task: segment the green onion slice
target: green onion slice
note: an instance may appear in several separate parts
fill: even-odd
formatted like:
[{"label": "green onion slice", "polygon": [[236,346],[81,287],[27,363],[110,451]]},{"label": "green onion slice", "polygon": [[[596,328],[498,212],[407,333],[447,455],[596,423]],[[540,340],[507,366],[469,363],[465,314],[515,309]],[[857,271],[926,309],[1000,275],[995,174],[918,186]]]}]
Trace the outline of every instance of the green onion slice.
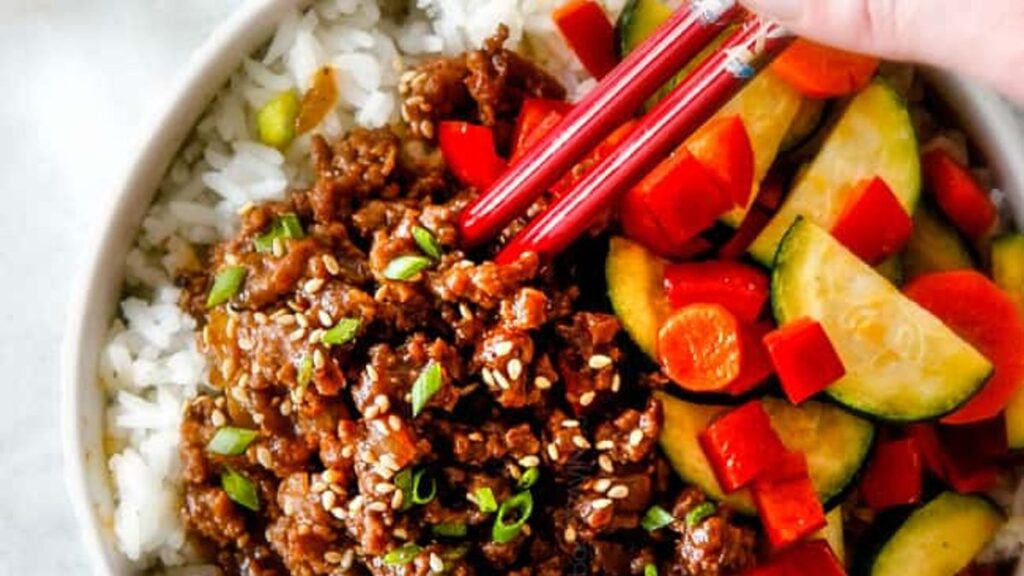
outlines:
[{"label": "green onion slice", "polygon": [[412,494],[413,480],[413,474],[411,469],[405,468],[397,473],[394,478],[393,482],[397,489],[403,493],[402,505],[398,511],[403,511],[407,510],[413,506],[413,498]]},{"label": "green onion slice", "polygon": [[531,488],[540,479],[540,472],[538,468],[534,467],[532,468],[528,468],[523,474],[519,480],[517,485],[519,489],[525,490]]},{"label": "green onion slice", "polygon": [[532,494],[528,491],[523,491],[508,499],[501,504],[492,527],[492,539],[499,544],[508,543],[515,539],[528,521],[533,511],[533,501]]},{"label": "green onion slice", "polygon": [[384,277],[390,280],[403,281],[410,280],[433,263],[430,258],[423,256],[407,256],[409,255],[396,258],[389,263],[384,271]]},{"label": "green onion slice", "polygon": [[314,365],[312,355],[306,354],[302,359],[298,368],[297,377],[297,382],[299,386],[300,395],[312,380],[314,373]]},{"label": "green onion slice", "polygon": [[232,468],[228,467],[221,473],[221,485],[231,500],[248,509],[254,511],[259,511],[260,507],[259,499],[255,484],[250,480]]},{"label": "green onion slice", "polygon": [[300,112],[301,104],[299,97],[294,90],[288,90],[280,93],[264,105],[257,113],[257,126],[261,142],[269,146],[281,149],[285,147],[295,138],[295,124]]},{"label": "green onion slice", "polygon": [[481,512],[486,514],[496,512],[499,508],[492,490],[488,487],[481,487],[476,490],[474,494],[478,508]]},{"label": "green onion slice", "polygon": [[466,524],[462,523],[451,522],[449,523],[443,523],[432,526],[432,532],[435,536],[450,538],[461,538],[466,536],[468,531]]},{"label": "green onion slice", "polygon": [[425,369],[420,374],[414,384],[412,390],[412,409],[414,418],[419,415],[429,402],[432,397],[440,390],[443,384],[443,376],[441,368],[438,363],[431,361]]},{"label": "green onion slice", "polygon": [[[437,485],[435,479],[428,475],[427,469],[423,469],[416,472],[413,476],[411,491],[412,504],[423,505],[430,503],[436,496],[437,492]],[[424,488],[428,486],[430,487],[424,494]]]},{"label": "green onion slice", "polygon": [[384,556],[383,561],[386,565],[393,566],[403,566],[412,562],[421,552],[423,548],[411,543],[398,548],[393,549]]},{"label": "green onion slice", "polygon": [[303,238],[305,234],[301,222],[295,213],[285,213],[275,218],[272,223],[269,230],[264,234],[254,239],[254,247],[257,252],[262,253],[267,253],[273,251],[273,244],[275,240],[294,239],[299,239]]},{"label": "green onion slice", "polygon": [[441,552],[441,557],[445,560],[457,560],[466,556],[470,550],[470,546],[467,544],[459,544],[459,545],[448,549]]},{"label": "green onion slice", "polygon": [[665,527],[672,523],[675,519],[670,513],[660,506],[655,505],[648,509],[641,521],[641,525],[644,530],[651,532]]},{"label": "green onion slice", "polygon": [[422,252],[433,259],[438,260],[443,256],[442,248],[435,236],[431,231],[424,227],[418,225],[413,227],[412,231],[412,235],[416,243]]},{"label": "green onion slice", "polygon": [[247,448],[258,436],[258,431],[247,429],[228,426],[225,426],[218,429],[213,437],[208,444],[207,448],[210,452],[221,455],[230,456],[235,456],[243,454]]},{"label": "green onion slice", "polygon": [[247,269],[243,266],[229,266],[220,270],[217,274],[208,296],[206,304],[208,308],[211,308],[227,302],[239,292],[247,274]]},{"label": "green onion slice", "polygon": [[335,326],[324,332],[321,338],[321,342],[327,346],[339,346],[347,343],[354,339],[362,322],[358,319],[352,318],[342,318]]},{"label": "green onion slice", "polygon": [[715,513],[717,509],[715,504],[711,502],[703,502],[688,512],[685,519],[687,526],[692,527],[696,526]]},{"label": "green onion slice", "polygon": [[644,568],[644,576],[658,576],[658,571],[657,567],[653,564],[646,564]]}]

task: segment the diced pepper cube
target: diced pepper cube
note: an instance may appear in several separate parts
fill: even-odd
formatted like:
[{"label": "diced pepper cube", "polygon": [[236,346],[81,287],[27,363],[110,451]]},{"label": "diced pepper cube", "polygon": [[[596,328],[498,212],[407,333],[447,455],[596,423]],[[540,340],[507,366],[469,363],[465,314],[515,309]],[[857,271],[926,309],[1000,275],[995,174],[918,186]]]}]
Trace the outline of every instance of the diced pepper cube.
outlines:
[{"label": "diced pepper cube", "polygon": [[711,463],[719,482],[726,491],[731,492],[742,488],[783,459],[786,453],[784,445],[772,427],[770,420],[760,401],[752,401],[716,419],[699,437],[704,451]]},{"label": "diced pepper cube", "polygon": [[784,390],[791,402],[798,404],[817,394],[845,375],[845,369],[842,362],[822,326],[818,322],[808,319],[803,319],[766,335],[764,341]]},{"label": "diced pepper cube", "polygon": [[861,482],[861,491],[868,505],[875,510],[920,502],[922,489],[922,463],[920,453],[914,440],[910,438],[882,441],[877,444],[872,461],[869,465]]},{"label": "diced pepper cube", "polygon": [[824,527],[827,523],[824,510],[807,470],[806,460],[802,453],[789,452],[776,466],[762,474],[753,484],[751,490],[754,501],[770,542],[775,549],[780,549],[790,545]]}]

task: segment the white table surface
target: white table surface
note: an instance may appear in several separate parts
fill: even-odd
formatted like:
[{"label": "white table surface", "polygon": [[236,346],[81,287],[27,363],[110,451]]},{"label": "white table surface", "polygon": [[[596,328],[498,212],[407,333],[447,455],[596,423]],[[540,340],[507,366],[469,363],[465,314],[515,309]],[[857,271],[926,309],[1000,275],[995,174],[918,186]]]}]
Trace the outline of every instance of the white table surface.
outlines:
[{"label": "white table surface", "polygon": [[70,280],[75,277],[94,217],[103,209],[129,156],[143,119],[192,51],[241,0],[0,0],[0,158],[4,159],[0,173],[0,274],[4,280],[0,288],[0,440],[0,574],[33,575],[75,575],[87,573],[84,551],[68,503],[62,476],[59,420],[58,353]]}]

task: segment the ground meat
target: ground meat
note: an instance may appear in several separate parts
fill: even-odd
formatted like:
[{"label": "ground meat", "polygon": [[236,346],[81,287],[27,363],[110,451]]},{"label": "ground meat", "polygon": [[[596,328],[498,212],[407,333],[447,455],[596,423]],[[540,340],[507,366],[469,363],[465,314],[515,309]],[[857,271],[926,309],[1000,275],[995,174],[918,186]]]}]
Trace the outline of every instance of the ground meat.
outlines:
[{"label": "ground meat", "polygon": [[[459,249],[458,214],[475,195],[449,175],[431,141],[436,121],[460,119],[489,124],[501,137],[526,97],[563,98],[563,88],[529,62],[502,47],[508,33],[503,29],[478,52],[429,62],[403,78],[403,114],[413,136],[402,139],[394,129],[356,130],[333,142],[312,137],[314,183],[283,200],[246,207],[238,234],[207,252],[204,263],[182,278],[182,306],[198,320],[197,345],[209,360],[211,388],[188,403],[181,427],[182,513],[190,538],[227,574],[521,575],[642,574],[648,564],[675,574],[728,574],[753,562],[754,532],[734,524],[724,509],[694,528],[675,522],[678,543],[639,529],[640,519],[652,503],[670,501],[680,489],[655,447],[662,425],[661,407],[649,391],[663,385],[642,360],[627,358],[618,321],[603,302],[604,287],[585,274],[601,264],[573,254],[546,267],[534,253],[502,266],[489,260],[499,242],[471,254]],[[219,269],[240,265],[247,271],[242,288],[227,303],[207,308],[205,299]],[[504,542],[493,536],[500,505],[529,493],[533,511]],[[228,426],[247,430],[252,439],[225,452],[211,449],[211,439]],[[302,225],[301,233],[267,242],[265,235],[286,218]],[[675,508],[678,519],[697,502],[699,494],[686,489]],[[412,258],[424,269],[397,273],[395,263]],[[501,522],[514,524],[522,510],[505,510]],[[506,238],[521,222],[502,232]]]}]

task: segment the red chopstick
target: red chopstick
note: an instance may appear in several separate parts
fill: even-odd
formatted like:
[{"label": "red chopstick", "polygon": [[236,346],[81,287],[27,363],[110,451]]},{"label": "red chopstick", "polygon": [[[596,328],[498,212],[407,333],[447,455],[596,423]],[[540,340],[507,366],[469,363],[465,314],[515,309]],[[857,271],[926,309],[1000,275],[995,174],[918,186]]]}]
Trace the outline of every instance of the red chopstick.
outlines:
[{"label": "red chopstick", "polygon": [[694,131],[731,97],[764,65],[788,45],[792,37],[778,25],[751,17],[727,39],[720,49],[645,116],[627,139],[591,173],[529,225],[506,246],[496,259],[499,263],[512,261],[525,251],[535,251],[543,258],[549,258],[562,251],[585,231],[587,227],[622,194],[669,155],[688,135]]},{"label": "red chopstick", "polygon": [[658,31],[631,53],[611,72],[568,114],[566,118],[461,214],[459,223],[461,240],[466,247],[477,246],[486,242],[517,216],[525,212],[532,202],[557,181],[588,152],[592,144],[600,141],[630,117],[646,99],[662,86],[743,11],[735,2],[720,3],[725,10],[721,13],[702,7],[705,3],[695,1],[680,9]]}]

